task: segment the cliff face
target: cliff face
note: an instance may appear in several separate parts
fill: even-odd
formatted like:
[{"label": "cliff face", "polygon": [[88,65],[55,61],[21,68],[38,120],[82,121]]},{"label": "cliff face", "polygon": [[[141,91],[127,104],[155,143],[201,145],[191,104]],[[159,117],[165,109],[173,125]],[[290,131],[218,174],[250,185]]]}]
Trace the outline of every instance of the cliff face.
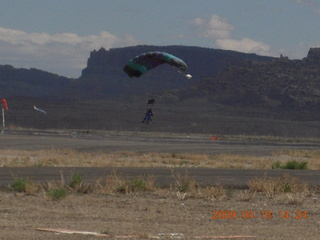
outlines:
[{"label": "cliff face", "polygon": [[311,63],[320,63],[320,48],[310,48],[308,52],[307,58],[305,60],[309,61]]},{"label": "cliff face", "polygon": [[[228,66],[241,64],[244,60],[261,61],[271,61],[272,58],[268,57],[260,56],[253,54],[248,54],[232,51],[202,48],[198,47],[174,46],[137,46],[133,47],[130,47],[106,50],[103,48],[97,51],[95,50],[90,53],[90,56],[87,62],[87,67],[82,72],[82,77],[86,77],[94,75],[108,75],[111,73],[117,73],[122,76],[127,76],[122,70],[123,66],[132,58],[144,52],[159,51],[167,52],[185,60],[188,66],[188,71],[193,73],[196,79],[200,79],[206,76],[214,75],[223,69]],[[160,71],[156,71],[155,75],[160,74]],[[162,69],[162,71],[168,72],[168,69]],[[152,74],[151,70],[146,77]]]},{"label": "cliff face", "polygon": [[[206,77],[215,75],[222,71],[226,67],[242,65],[246,61],[256,61],[263,62],[272,60],[272,58],[236,52],[195,47],[177,46],[135,46],[130,47],[106,50],[103,48],[91,52],[87,63],[87,67],[82,71],[82,76],[78,79],[70,79],[36,69],[17,69],[8,65],[0,66],[0,94],[3,96],[14,96],[43,97],[59,99],[71,98],[72,99],[101,99],[119,97],[125,97],[142,94],[160,94],[167,90],[183,88]],[[177,69],[166,64],[161,65],[138,78],[129,78],[123,70],[123,66],[132,58],[142,53],[152,51],[162,51],[170,53],[186,61],[188,65],[187,72],[194,76],[190,81],[178,73]]]},{"label": "cliff face", "polygon": [[[241,65],[247,61],[269,62],[274,58],[260,56],[253,54],[248,54],[232,51],[228,51],[196,47],[176,46],[136,46],[123,48],[106,50],[102,48],[97,51],[92,51],[88,60],[87,67],[82,71],[82,75],[78,81],[83,89],[90,89],[94,85],[100,85],[100,94],[96,92],[94,96],[125,96],[137,94],[159,94],[167,90],[183,88],[188,86],[192,83],[217,74],[227,67]],[[170,53],[184,60],[188,66],[187,73],[189,73],[194,77],[190,80],[186,80],[182,75],[178,73],[177,69],[166,64],[161,65],[156,68],[149,71],[138,78],[134,77],[130,79],[123,70],[123,66],[132,58],[142,53],[151,51],[161,51]]]}]

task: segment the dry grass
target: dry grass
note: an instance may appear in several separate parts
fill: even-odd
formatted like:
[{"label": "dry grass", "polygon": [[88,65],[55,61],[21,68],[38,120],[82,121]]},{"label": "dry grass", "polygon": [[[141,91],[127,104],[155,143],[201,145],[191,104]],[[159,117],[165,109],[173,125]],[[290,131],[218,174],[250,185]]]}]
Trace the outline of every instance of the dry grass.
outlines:
[{"label": "dry grass", "polygon": [[[67,149],[50,149],[48,150],[29,151],[21,150],[3,150],[0,159],[0,165],[8,167],[29,167],[33,166],[44,167],[49,166],[60,167],[164,167],[197,167],[259,169],[271,169],[273,163],[276,161],[284,163],[290,160],[301,161],[308,161],[308,169],[319,169],[320,151],[308,151],[304,150],[300,151],[294,150],[277,152],[270,156],[254,156],[223,154],[216,155],[196,154],[156,153],[157,152],[143,153],[125,151],[119,152],[105,152],[101,151],[93,152],[86,152]],[[139,192],[155,192],[161,195],[166,195],[176,197],[180,199],[195,198],[200,198],[218,201],[225,199],[229,197],[228,189],[218,185],[209,187],[201,187],[195,180],[190,178],[187,171],[183,174],[172,171],[171,173],[177,183],[169,189],[159,189],[154,184],[155,180],[153,176],[143,177],[131,179],[125,179],[114,173],[94,183],[90,183],[81,181],[75,184],[66,183],[63,175],[61,173],[61,180],[57,182],[51,182],[41,185],[29,181],[25,190],[27,194],[36,195],[40,193],[48,192],[52,189],[65,188],[71,193],[83,194],[93,192],[107,194],[123,193],[128,194]],[[253,179],[249,182],[250,191],[236,196],[240,201],[250,201],[256,198],[257,193],[262,193],[271,198],[276,198],[280,201],[290,204],[301,204],[306,197],[310,196],[312,192],[308,186],[297,182],[298,181],[287,176],[273,179],[266,176]]]},{"label": "dry grass", "polygon": [[[41,227],[66,228],[107,233],[112,235],[156,237],[160,239],[172,238],[170,233],[176,233],[186,239],[196,239],[196,236],[215,236],[252,235],[259,239],[318,239],[319,215],[319,191],[315,191],[306,185],[288,177],[272,178],[265,176],[251,180],[251,189],[230,189],[219,185],[211,186],[202,186],[189,176],[187,171],[172,172],[172,177],[177,181],[169,187],[163,188],[156,186],[154,176],[125,178],[115,172],[94,182],[78,181],[72,183],[68,181],[69,177],[62,174],[60,180],[40,184],[28,180],[24,192],[2,191],[0,200],[2,205],[0,222],[2,235],[7,239],[62,239],[66,236],[35,231],[34,228]],[[271,169],[272,163],[279,161],[283,163],[291,160],[308,161],[308,169],[319,169],[320,151],[296,151],[276,152],[271,156],[265,157],[224,154],[216,155],[163,153],[111,152],[86,152],[67,149],[61,150],[52,149],[35,151],[1,150],[0,166],[36,166],[40,167],[53,166],[62,166],[141,167],[184,167],[240,168],[251,169],[260,168]],[[260,218],[248,219],[212,219],[212,211],[236,211],[240,216],[242,211],[252,211]],[[63,189],[67,191],[67,196],[59,198],[53,194],[55,189]],[[307,211],[308,218],[294,219],[297,210]],[[261,218],[261,212],[271,211],[275,214],[272,219]],[[291,218],[279,220],[279,211],[290,213]],[[83,239],[78,236],[67,235],[67,239]]]},{"label": "dry grass", "polygon": [[249,186],[251,190],[259,192],[264,192],[267,196],[272,197],[278,194],[289,192],[291,193],[300,192],[309,192],[308,184],[304,183],[300,183],[297,178],[294,178],[286,174],[287,175],[285,175],[281,177],[269,177],[266,175],[260,178],[255,178],[249,181]]},{"label": "dry grass", "polygon": [[[56,190],[62,190],[69,194],[102,194],[106,195],[123,194],[135,194],[151,192],[156,195],[168,197],[176,197],[181,200],[189,198],[205,199],[213,201],[219,201],[227,197],[227,189],[220,185],[212,186],[201,186],[193,179],[189,177],[187,172],[184,174],[176,173],[172,171],[172,175],[176,180],[176,184],[170,186],[165,188],[155,187],[155,176],[139,177],[132,178],[119,176],[114,170],[110,175],[99,179],[94,182],[86,182],[81,180],[75,184],[74,182],[65,182],[65,177],[61,172],[61,179],[58,181],[51,181],[44,183],[40,183],[34,182],[28,179],[16,179],[11,188],[12,191],[23,192],[28,195],[39,196],[55,200],[62,200],[59,198],[55,198],[51,193]],[[24,183],[23,187],[17,188],[13,187],[15,182],[23,182]]]},{"label": "dry grass", "polygon": [[143,153],[125,151],[119,152],[105,152],[101,151],[93,152],[86,152],[69,149],[51,149],[47,150],[38,150],[34,151],[20,150],[2,150],[0,158],[0,167],[44,167],[48,166],[55,167],[188,167],[228,168],[247,169],[271,169],[273,163],[278,162],[284,164],[289,161],[308,162],[308,169],[313,170],[320,170],[320,151],[302,150],[294,150],[274,152],[272,156],[252,156],[246,155],[224,154],[213,155],[201,154],[187,154],[165,153],[159,153],[155,152]]},{"label": "dry grass", "polygon": [[256,193],[261,193],[269,198],[273,198],[279,200],[279,202],[287,204],[301,205],[305,199],[311,196],[315,193],[315,190],[311,188],[307,183],[299,182],[297,178],[294,178],[288,175],[285,175],[281,177],[268,177],[266,174],[264,177],[251,179],[249,182],[249,187],[251,192]]},{"label": "dry grass", "polygon": [[[159,188],[154,185],[154,177],[128,179],[121,177],[115,172],[93,183],[78,181],[76,185],[70,184],[62,174],[60,181],[53,181],[43,184],[28,182],[32,188],[24,193],[6,191],[1,194],[1,202],[2,206],[0,223],[2,227],[0,232],[8,239],[82,239],[88,239],[77,235],[71,235],[67,236],[35,231],[35,228],[63,228],[109,234],[114,240],[118,236],[131,239],[172,239],[176,237],[182,239],[212,239],[217,236],[225,237],[239,235],[249,235],[259,239],[318,239],[319,213],[318,198],[320,192],[316,192],[312,199],[307,186],[287,176],[275,179],[266,176],[252,180],[252,189],[248,190],[234,189],[228,189],[222,186],[201,186],[192,179],[187,172],[181,173],[172,172],[173,177],[177,179],[175,184],[167,188]],[[228,213],[236,212],[238,217],[233,219],[219,218],[214,218],[216,212]],[[285,191],[278,186],[287,181],[293,191]],[[242,219],[243,212],[253,213],[255,218]],[[80,186],[90,184],[91,190],[82,192]],[[299,216],[296,212],[305,212],[306,217]],[[269,198],[270,189],[276,189]],[[280,211],[282,216],[290,215],[290,218],[280,217]],[[182,191],[183,184],[189,186]],[[266,216],[273,218],[268,220]]]},{"label": "dry grass", "polygon": [[320,168],[320,150],[310,151],[312,150],[296,150],[292,149],[292,150],[283,151],[279,151],[273,154],[273,158],[274,162],[278,162],[282,165],[289,161],[306,162],[308,163],[308,169],[313,170],[319,170]]},{"label": "dry grass", "polygon": [[[138,194],[144,192],[151,192],[159,196],[166,197],[175,197],[181,200],[190,199],[188,198],[203,199],[213,201],[222,201],[230,198],[234,198],[238,200],[247,202],[252,201],[262,194],[266,197],[271,199],[275,199],[281,203],[293,205],[301,205],[305,199],[309,198],[316,193],[316,189],[313,189],[305,183],[300,182],[295,178],[288,175],[281,177],[269,177],[265,175],[259,178],[254,178],[249,181],[249,190],[238,191],[237,195],[233,194],[232,190],[219,185],[211,186],[202,186],[193,179],[189,177],[187,170],[184,174],[176,173],[172,170],[172,175],[175,179],[177,183],[165,188],[156,187],[154,183],[155,181],[154,176],[127,178],[120,176],[114,171],[109,175],[94,182],[86,182],[81,180],[74,182],[66,183],[62,172],[60,181],[52,181],[45,183],[36,183],[26,179],[21,179],[26,183],[23,189],[17,190],[12,186],[12,190],[23,192],[29,195],[40,195],[47,197],[52,191],[62,189],[69,194],[89,194],[87,193],[110,195],[119,194]],[[50,197],[54,200],[60,200],[60,198]]]}]

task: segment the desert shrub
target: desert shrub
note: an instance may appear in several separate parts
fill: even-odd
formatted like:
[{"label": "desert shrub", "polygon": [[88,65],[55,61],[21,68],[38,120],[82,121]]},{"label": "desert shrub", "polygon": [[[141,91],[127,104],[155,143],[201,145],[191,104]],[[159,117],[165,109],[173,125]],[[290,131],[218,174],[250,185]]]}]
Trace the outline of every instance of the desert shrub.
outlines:
[{"label": "desert shrub", "polygon": [[148,176],[146,180],[144,177],[139,177],[126,179],[122,177],[117,175],[118,174],[114,171],[104,179],[99,179],[96,183],[94,188],[98,189],[106,194],[111,194],[116,192],[119,193],[126,193],[126,194],[134,192],[145,191],[149,191],[154,190],[154,177],[152,176]]},{"label": "desert shrub", "polygon": [[280,162],[278,161],[272,164],[272,169],[277,169],[282,168],[282,166]]},{"label": "desert shrub", "polygon": [[77,173],[73,173],[71,176],[71,181],[69,185],[69,187],[75,191],[76,193],[80,193],[85,194],[91,192],[96,188],[95,184],[90,183],[88,182],[84,182],[81,176]]},{"label": "desert shrub", "polygon": [[278,198],[279,202],[284,203],[290,205],[301,205],[304,201],[306,196],[304,194],[294,193],[285,193],[287,194],[280,195]]},{"label": "desert shrub", "polygon": [[178,191],[182,192],[186,192],[191,191],[195,188],[196,184],[196,182],[189,177],[187,170],[186,170],[184,175],[183,176],[180,172],[176,173],[172,170],[171,172],[176,181],[177,185]]},{"label": "desert shrub", "polygon": [[264,193],[265,194],[269,197],[273,197],[280,194],[289,193],[297,193],[308,194],[310,193],[310,189],[308,185],[304,183],[299,183],[297,178],[290,177],[290,176],[286,174],[282,177],[269,177],[265,175],[261,178],[256,178],[249,180],[249,187],[251,191]]},{"label": "desert shrub", "polygon": [[133,192],[140,191],[144,191],[148,188],[146,188],[147,184],[146,181],[140,178],[136,178],[132,180],[133,181],[128,182],[128,186],[130,187]]},{"label": "desert shrub", "polygon": [[308,162],[300,162],[293,160],[294,161],[289,161],[282,167],[285,169],[307,169],[307,166]]},{"label": "desert shrub", "polygon": [[54,188],[49,190],[48,189],[47,195],[53,200],[60,200],[66,197],[67,195],[67,190],[64,188]]},{"label": "desert shrub", "polygon": [[208,186],[200,190],[204,192],[204,197],[209,199],[212,200],[219,200],[223,199],[227,197],[227,189],[220,185],[215,185],[217,186]]},{"label": "desert shrub", "polygon": [[17,178],[11,186],[13,189],[14,190],[20,192],[25,192],[27,187],[27,179],[23,178]]},{"label": "desert shrub", "polygon": [[240,191],[237,196],[237,198],[241,201],[249,202],[250,201],[255,197],[257,193],[255,191],[245,190],[244,191]]},{"label": "desert shrub", "polygon": [[280,169],[278,168],[285,169],[301,169],[299,170],[307,169],[308,162],[299,162],[295,160],[291,160],[293,161],[289,161],[282,165],[279,161],[276,162],[272,164],[272,169]]},{"label": "desert shrub", "polygon": [[125,182],[121,177],[119,177],[115,171],[111,171],[113,172],[105,178],[107,179],[104,179],[98,180],[97,185],[99,186],[100,190],[106,194],[109,194],[115,192],[121,192],[126,193]]},{"label": "desert shrub", "polygon": [[82,178],[79,174],[75,173],[74,172],[71,176],[71,183],[68,185],[73,188],[74,187],[78,186],[82,183],[83,179]]},{"label": "desert shrub", "polygon": [[149,191],[154,189],[153,182],[152,178],[148,178],[148,180],[147,181],[140,177],[141,178],[136,178],[129,180],[123,180],[121,185],[118,185],[115,190],[116,190],[116,192],[128,193],[145,191]]}]

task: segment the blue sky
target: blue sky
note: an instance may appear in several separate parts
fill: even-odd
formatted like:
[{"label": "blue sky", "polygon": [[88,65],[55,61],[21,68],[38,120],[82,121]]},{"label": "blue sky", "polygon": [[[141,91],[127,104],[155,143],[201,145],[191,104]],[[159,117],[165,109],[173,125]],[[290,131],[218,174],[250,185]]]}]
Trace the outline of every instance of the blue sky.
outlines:
[{"label": "blue sky", "polygon": [[0,0],[0,64],[9,64],[18,68],[36,68],[69,77],[79,77],[83,68],[85,67],[91,51],[102,47],[106,49],[144,44],[151,45],[181,45],[233,50],[244,52],[277,57],[281,54],[292,59],[301,59],[306,56],[310,47],[320,47],[320,0],[24,0]]}]

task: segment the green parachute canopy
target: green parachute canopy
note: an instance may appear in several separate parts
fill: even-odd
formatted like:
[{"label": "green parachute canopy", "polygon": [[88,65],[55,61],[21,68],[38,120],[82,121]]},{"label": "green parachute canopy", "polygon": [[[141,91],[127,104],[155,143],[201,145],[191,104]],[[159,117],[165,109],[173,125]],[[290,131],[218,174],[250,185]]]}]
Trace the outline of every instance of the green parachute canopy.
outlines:
[{"label": "green parachute canopy", "polygon": [[160,65],[166,63],[173,66],[178,68],[179,70],[184,71],[187,69],[187,65],[183,60],[172,55],[164,52],[154,51],[156,52],[150,52],[141,54],[132,59],[125,65],[123,69],[125,73],[127,73],[130,78],[133,77],[139,77],[151,69],[155,68]]}]

